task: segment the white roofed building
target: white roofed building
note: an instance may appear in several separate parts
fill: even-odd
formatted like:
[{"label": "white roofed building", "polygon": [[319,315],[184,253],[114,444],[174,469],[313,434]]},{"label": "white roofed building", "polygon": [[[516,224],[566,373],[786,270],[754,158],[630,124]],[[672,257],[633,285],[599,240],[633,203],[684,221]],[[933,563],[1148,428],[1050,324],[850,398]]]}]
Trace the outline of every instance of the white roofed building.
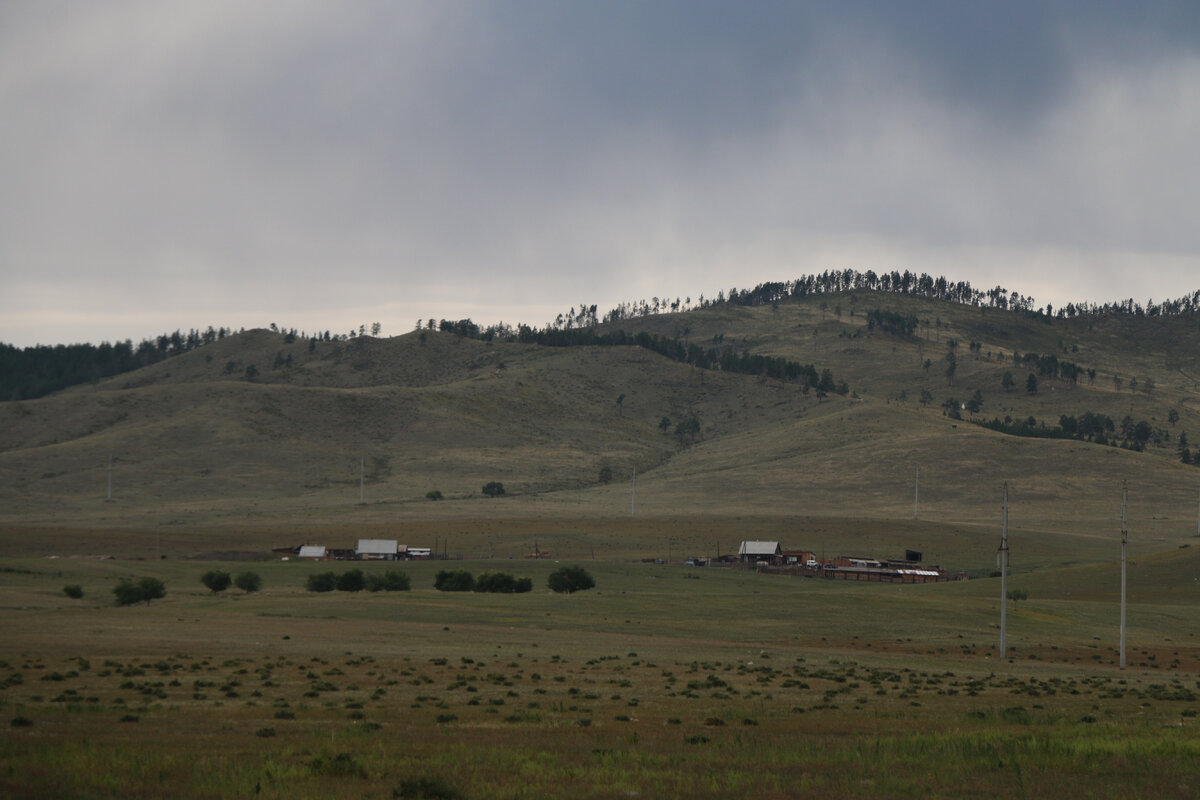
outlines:
[{"label": "white roofed building", "polygon": [[356,557],[360,559],[392,560],[396,559],[398,552],[398,540],[360,539],[355,550]]}]

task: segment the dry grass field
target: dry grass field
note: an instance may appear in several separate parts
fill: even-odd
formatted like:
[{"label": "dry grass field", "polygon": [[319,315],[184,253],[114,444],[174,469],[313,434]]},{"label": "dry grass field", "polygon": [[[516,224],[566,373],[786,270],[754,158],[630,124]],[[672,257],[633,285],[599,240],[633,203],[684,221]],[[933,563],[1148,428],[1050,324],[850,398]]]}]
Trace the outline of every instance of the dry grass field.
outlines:
[{"label": "dry grass field", "polygon": [[[1193,594],[1181,582],[1196,573],[1198,554],[1190,547],[1133,568],[1129,669],[1117,670],[1116,603],[1096,587],[1115,576],[1068,569],[1013,578],[1031,596],[1010,608],[1008,660],[997,657],[998,580],[919,586],[859,585],[716,568],[589,562],[597,589],[568,597],[545,590],[548,562],[462,561],[451,565],[476,572],[497,567],[534,578],[536,590],[523,596],[436,592],[431,578],[445,562],[406,563],[412,591],[317,594],[303,590],[307,574],[352,564],[267,561],[5,559],[0,675],[7,726],[0,734],[0,786],[9,797],[423,797],[518,798],[573,796],[764,797],[1192,797],[1200,785],[1200,656]],[[109,590],[120,577],[161,577],[168,595],[145,606],[115,607]],[[265,582],[261,592],[210,594],[198,577],[213,568],[258,570]],[[80,585],[84,598],[66,598],[64,584]]]}]

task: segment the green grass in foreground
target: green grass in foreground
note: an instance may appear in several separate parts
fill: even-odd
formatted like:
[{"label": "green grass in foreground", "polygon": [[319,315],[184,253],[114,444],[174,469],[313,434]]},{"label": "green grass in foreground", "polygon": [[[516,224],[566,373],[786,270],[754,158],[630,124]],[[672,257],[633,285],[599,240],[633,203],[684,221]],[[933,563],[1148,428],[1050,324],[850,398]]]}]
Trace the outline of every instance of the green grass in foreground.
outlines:
[{"label": "green grass in foreground", "polygon": [[[314,594],[303,590],[304,575],[330,565],[259,562],[263,591],[214,597],[198,580],[212,562],[6,561],[0,591],[0,795],[13,798],[146,797],[382,798],[431,796],[477,798],[612,797],[989,797],[1191,798],[1200,790],[1200,674],[1193,607],[1181,593],[1130,608],[1132,670],[1115,669],[1113,603],[1071,598],[1084,580],[1068,574],[1056,596],[1041,573],[1028,600],[1010,609],[1011,660],[995,658],[995,580],[932,586],[853,585],[739,572],[596,562],[597,589],[567,598],[544,590],[551,563],[513,562],[505,568],[534,578],[536,591],[523,595],[445,594],[430,588],[438,563],[403,565],[414,583],[412,592]],[[147,606],[115,608],[108,588],[123,576],[164,579],[168,596]],[[1186,576],[1171,558],[1153,574]],[[61,593],[67,583],[84,587],[82,600]],[[496,562],[455,562],[477,572]]]}]

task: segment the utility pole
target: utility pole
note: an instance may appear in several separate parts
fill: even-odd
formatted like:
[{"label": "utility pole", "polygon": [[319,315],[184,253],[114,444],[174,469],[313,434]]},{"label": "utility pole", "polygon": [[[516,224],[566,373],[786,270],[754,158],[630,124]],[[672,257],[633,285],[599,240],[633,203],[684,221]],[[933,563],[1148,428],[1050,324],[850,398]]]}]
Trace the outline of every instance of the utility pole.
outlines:
[{"label": "utility pole", "polygon": [[360,456],[360,504],[364,504],[365,468],[365,456]]},{"label": "utility pole", "polygon": [[1002,540],[999,551],[1001,578],[1000,660],[1006,659],[1006,618],[1007,596],[1007,573],[1009,557],[1008,534],[1008,490],[1006,482],[1003,488],[1002,519]]},{"label": "utility pole", "polygon": [[636,467],[633,471],[631,493],[631,516],[635,516],[636,512]]},{"label": "utility pole", "polygon": [[919,465],[916,470],[914,493],[914,520],[919,519]]},{"label": "utility pole", "polygon": [[1121,539],[1121,578],[1120,619],[1120,669],[1125,669],[1126,665],[1126,593],[1127,584],[1126,579],[1128,530],[1127,525],[1127,480],[1122,486]]}]

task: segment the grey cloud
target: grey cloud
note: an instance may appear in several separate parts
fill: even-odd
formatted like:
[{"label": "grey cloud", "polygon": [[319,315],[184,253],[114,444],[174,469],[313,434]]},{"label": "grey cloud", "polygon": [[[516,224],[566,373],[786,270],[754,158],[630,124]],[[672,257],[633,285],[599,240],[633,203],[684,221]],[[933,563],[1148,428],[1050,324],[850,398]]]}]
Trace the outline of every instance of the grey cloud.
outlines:
[{"label": "grey cloud", "polygon": [[[0,258],[0,285],[85,313],[88,299],[107,286],[117,323],[123,295],[202,317],[232,309],[284,319],[288,308],[332,319],[383,306],[402,316],[473,316],[498,319],[586,301],[604,304],[649,294],[693,294],[835,266],[884,267],[846,259],[891,257],[911,269],[988,276],[998,256],[1043,265],[1026,274],[1051,292],[1071,292],[1043,282],[1046,252],[1072,263],[1119,252],[1106,282],[1089,290],[1099,300],[1139,252],[1194,263],[1200,244],[1189,218],[1200,179],[1190,154],[1200,126],[1200,12],[1194,4],[881,2],[639,3],[602,3],[106,4],[6,5],[0,13]],[[1159,286],[1174,287],[1180,271],[1163,267]],[[19,302],[0,299],[0,319]]]}]

